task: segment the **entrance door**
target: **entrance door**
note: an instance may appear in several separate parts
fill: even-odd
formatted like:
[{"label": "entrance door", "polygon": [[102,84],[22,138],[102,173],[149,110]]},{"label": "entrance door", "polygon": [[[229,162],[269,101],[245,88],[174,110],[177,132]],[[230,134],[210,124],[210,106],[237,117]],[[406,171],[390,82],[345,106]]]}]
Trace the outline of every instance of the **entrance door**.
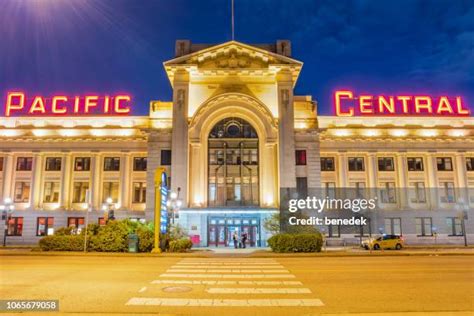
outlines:
[{"label": "entrance door", "polygon": [[212,219],[209,221],[208,230],[208,245],[211,246],[225,246],[227,243],[227,228],[225,224],[225,221],[221,219]]},{"label": "entrance door", "polygon": [[233,235],[236,231],[238,238],[238,243],[241,243],[242,234],[247,233],[247,239],[246,243],[247,247],[256,247],[260,246],[260,241],[259,226],[260,222],[258,218],[240,217],[220,217],[210,218],[208,228],[208,245],[212,247],[225,246],[234,247]]}]

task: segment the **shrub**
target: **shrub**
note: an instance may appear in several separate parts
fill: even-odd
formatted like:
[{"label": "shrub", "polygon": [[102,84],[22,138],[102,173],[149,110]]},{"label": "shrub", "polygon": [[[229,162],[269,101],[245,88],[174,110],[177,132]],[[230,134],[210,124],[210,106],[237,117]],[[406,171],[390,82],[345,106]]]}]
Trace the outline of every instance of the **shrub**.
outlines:
[{"label": "shrub", "polygon": [[138,242],[138,251],[141,252],[149,252],[153,249],[154,243],[154,232],[148,227],[144,225],[143,226],[139,226],[136,231],[136,233],[138,236],[139,241]]},{"label": "shrub", "polygon": [[272,251],[281,253],[290,252],[320,252],[323,243],[321,233],[311,233],[309,234],[305,233],[303,234],[279,234],[275,235],[268,239],[268,243],[272,250]]},{"label": "shrub", "polygon": [[128,236],[129,232],[128,227],[128,221],[113,221],[108,222],[106,226],[101,226],[98,230],[97,234],[90,237],[89,250],[95,251],[106,252],[123,252],[128,251]]},{"label": "shrub", "polygon": [[192,244],[191,240],[190,240],[186,238],[180,238],[182,239],[172,240],[169,243],[169,252],[186,252],[191,249],[193,244]]},{"label": "shrub", "polygon": [[58,228],[54,233],[54,235],[59,236],[68,236],[73,234],[73,231],[75,231],[75,228],[73,227],[60,227],[62,228]]},{"label": "shrub", "polygon": [[50,236],[46,236],[40,239],[39,244],[40,249],[44,251],[83,251],[84,247],[84,237],[77,235],[54,235]]}]

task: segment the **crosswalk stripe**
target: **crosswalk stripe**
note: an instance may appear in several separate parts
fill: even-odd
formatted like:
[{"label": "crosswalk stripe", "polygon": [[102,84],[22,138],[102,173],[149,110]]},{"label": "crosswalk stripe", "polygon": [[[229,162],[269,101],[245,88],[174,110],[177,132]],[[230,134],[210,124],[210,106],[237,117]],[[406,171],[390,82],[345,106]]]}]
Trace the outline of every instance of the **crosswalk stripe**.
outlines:
[{"label": "crosswalk stripe", "polygon": [[175,269],[171,268],[173,269],[168,269],[167,272],[172,273],[184,273],[188,272],[195,273],[289,273],[289,271],[288,270],[280,269],[282,270],[270,269],[265,270],[261,269],[213,269],[215,268],[209,269]]},{"label": "crosswalk stripe", "polygon": [[311,290],[307,288],[209,288],[205,291],[212,294],[310,294]]},{"label": "crosswalk stripe", "polygon": [[299,286],[304,285],[299,281],[249,281],[243,280],[239,281],[223,280],[153,280],[150,284],[178,284],[201,285],[269,285],[267,286],[274,285],[295,286]]},{"label": "crosswalk stripe", "polygon": [[284,266],[277,264],[256,264],[252,263],[250,264],[177,264],[173,265],[173,267],[184,268],[201,268],[205,267],[222,268],[272,268],[270,269],[277,268],[284,268]]},{"label": "crosswalk stripe", "polygon": [[147,298],[133,297],[125,304],[128,305],[167,306],[178,306],[182,307],[186,306],[191,307],[200,306],[217,307],[228,306],[251,307],[261,306],[278,307],[301,306],[317,307],[324,306],[323,302],[319,299],[239,299],[192,299],[170,298]]},{"label": "crosswalk stripe", "polygon": [[171,273],[165,273],[160,275],[160,277],[164,277],[185,278],[240,278],[245,279],[252,278],[256,279],[269,278],[295,278],[295,276],[291,274],[203,274],[195,273],[191,274]]}]

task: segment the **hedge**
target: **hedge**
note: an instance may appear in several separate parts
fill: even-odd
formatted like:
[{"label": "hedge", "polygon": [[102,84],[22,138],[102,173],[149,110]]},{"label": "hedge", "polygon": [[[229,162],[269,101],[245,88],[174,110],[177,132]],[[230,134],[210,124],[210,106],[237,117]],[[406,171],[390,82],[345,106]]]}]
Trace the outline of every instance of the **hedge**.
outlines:
[{"label": "hedge", "polygon": [[40,248],[44,251],[84,251],[84,240],[83,236],[77,235],[53,235],[51,236],[46,236],[40,239],[39,244]]},{"label": "hedge", "polygon": [[279,234],[275,235],[268,239],[268,243],[271,248],[273,252],[285,253],[294,252],[320,252],[323,242],[322,237],[320,233],[313,233],[311,234]]},{"label": "hedge", "polygon": [[192,244],[191,240],[190,240],[186,238],[180,238],[182,239],[175,240],[171,240],[169,244],[169,251],[172,252],[186,252],[192,248],[193,244]]}]

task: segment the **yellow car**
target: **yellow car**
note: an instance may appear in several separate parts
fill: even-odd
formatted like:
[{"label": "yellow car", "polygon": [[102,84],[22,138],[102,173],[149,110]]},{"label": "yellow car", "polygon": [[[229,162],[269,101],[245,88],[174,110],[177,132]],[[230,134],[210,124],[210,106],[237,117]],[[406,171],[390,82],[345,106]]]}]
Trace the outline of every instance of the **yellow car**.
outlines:
[{"label": "yellow car", "polygon": [[376,238],[370,238],[362,242],[361,247],[365,248],[367,250],[371,249],[375,250],[384,249],[394,249],[399,250],[403,248],[404,246],[404,240],[402,236],[396,235],[383,235],[383,236]]}]

